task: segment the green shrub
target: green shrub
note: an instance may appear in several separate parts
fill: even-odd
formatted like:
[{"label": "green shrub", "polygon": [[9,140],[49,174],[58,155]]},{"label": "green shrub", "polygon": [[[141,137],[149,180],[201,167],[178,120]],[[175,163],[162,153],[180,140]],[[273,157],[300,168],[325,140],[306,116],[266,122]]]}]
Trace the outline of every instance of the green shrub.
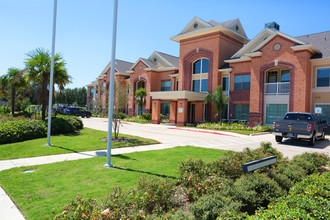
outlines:
[{"label": "green shrub", "polygon": [[149,121],[151,121],[152,117],[152,115],[150,114],[142,114],[141,117],[146,120]]},{"label": "green shrub", "polygon": [[314,174],[307,178],[301,182],[296,184],[290,191],[288,196],[281,197],[273,200],[267,209],[262,208],[258,210],[254,216],[249,217],[249,219],[330,219],[330,180],[330,172],[326,172],[321,175],[319,174]]},{"label": "green shrub", "polygon": [[276,181],[279,185],[280,187],[288,192],[290,188],[294,185],[294,182],[291,180],[285,175],[277,171],[272,171],[269,173],[269,177]]},{"label": "green shrub", "polygon": [[235,196],[236,200],[241,201],[243,205],[241,211],[246,212],[252,215],[259,206],[266,207],[272,198],[276,198],[282,196],[286,194],[281,188],[277,182],[270,178],[265,174],[251,173],[253,174],[247,174],[243,176],[234,183],[234,186],[236,195]]},{"label": "green shrub", "polygon": [[7,114],[11,112],[11,107],[1,106],[0,107],[0,114]]},{"label": "green shrub", "polygon": [[307,152],[300,155],[295,156],[292,161],[289,162],[292,164],[294,164],[300,167],[306,171],[308,176],[314,173],[322,171],[324,166],[326,166],[328,161],[329,161],[329,157],[327,155],[314,152],[315,153],[307,153]]},{"label": "green shrub", "polygon": [[56,216],[56,219],[135,219],[143,219],[150,215],[160,215],[169,211],[176,207],[178,204],[173,198],[176,190],[175,183],[166,179],[140,177],[137,188],[132,190],[123,192],[119,186],[112,189],[110,195],[99,204],[95,200],[89,199],[83,199],[77,196],[77,198],[68,205],[61,213]]},{"label": "green shrub", "polygon": [[123,120],[125,121],[138,123],[145,124],[150,123],[151,121],[144,118],[140,115],[133,117],[128,117]]},{"label": "green shrub", "polygon": [[[0,144],[12,143],[17,142],[33,139],[45,137],[47,136],[47,120],[44,121],[40,120],[20,120],[10,121],[0,124]],[[56,118],[52,118],[52,122],[51,133],[53,135],[68,133],[73,133],[71,132],[77,131],[83,128],[83,124],[81,120],[77,117],[67,116],[57,116]]]},{"label": "green shrub", "polygon": [[12,143],[32,139],[44,137],[47,135],[47,128],[46,123],[40,120],[20,120],[18,121],[10,121],[5,123],[1,123],[0,126],[0,144]]},{"label": "green shrub", "polygon": [[127,115],[125,113],[121,112],[117,112],[113,114],[113,117],[119,119],[123,119],[127,118]]},{"label": "green shrub", "polygon": [[282,163],[284,164],[280,164],[278,171],[283,174],[287,176],[290,180],[294,182],[294,183],[302,181],[306,176],[307,175],[307,171],[304,170],[304,169],[297,165],[289,163]]},{"label": "green shrub", "polygon": [[236,213],[240,212],[240,210],[242,206],[241,202],[236,201],[232,198],[222,194],[222,193],[219,192],[211,194],[202,196],[199,200],[189,206],[189,209],[196,219],[205,220],[213,220],[217,218],[217,217],[221,215],[225,215],[226,212],[231,212]]},{"label": "green shrub", "polygon": [[201,128],[215,130],[228,130],[228,131],[232,130],[236,130],[255,131],[264,132],[267,131],[272,131],[273,129],[272,127],[268,126],[264,126],[258,125],[254,127],[251,127],[243,123],[211,123],[205,122],[198,125],[197,124],[197,128]]}]

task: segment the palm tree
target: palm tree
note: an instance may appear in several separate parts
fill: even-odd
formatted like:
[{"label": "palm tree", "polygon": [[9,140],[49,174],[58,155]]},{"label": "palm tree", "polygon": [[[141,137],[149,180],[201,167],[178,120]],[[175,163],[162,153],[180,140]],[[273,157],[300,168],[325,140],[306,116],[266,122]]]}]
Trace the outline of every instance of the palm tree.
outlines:
[{"label": "palm tree", "polygon": [[145,98],[147,94],[146,90],[144,89],[146,88],[141,87],[143,88],[141,88],[137,90],[136,89],[135,96],[135,100],[138,105],[142,111],[142,115],[144,113],[143,106],[145,102]]},{"label": "palm tree", "polygon": [[[47,86],[48,86],[50,82],[51,60],[51,56],[49,51],[42,48],[37,48],[37,49],[27,54],[28,57],[25,63],[26,65],[26,70],[28,74],[30,80],[38,85],[37,96],[38,103],[42,105],[42,119],[45,119],[46,106],[48,105],[48,101],[49,93]],[[60,54],[55,54],[54,59],[54,85],[57,84],[60,90],[63,90],[65,85],[71,82],[70,80],[71,78],[68,74],[65,66],[66,64],[63,58]]]},{"label": "palm tree", "polygon": [[209,102],[213,103],[216,107],[216,112],[215,116],[217,119],[220,115],[220,121],[221,119],[221,114],[222,112],[229,100],[229,97],[227,96],[223,96],[223,90],[222,86],[218,86],[215,92],[212,93],[207,95],[204,100],[205,103],[209,103]]},{"label": "palm tree", "polygon": [[3,77],[1,78],[1,82],[3,94],[5,88],[10,87],[11,89],[11,111],[13,116],[15,111],[16,94],[17,90],[26,87],[27,83],[27,81],[23,71],[17,68],[11,67],[10,69],[9,67],[7,74]]}]

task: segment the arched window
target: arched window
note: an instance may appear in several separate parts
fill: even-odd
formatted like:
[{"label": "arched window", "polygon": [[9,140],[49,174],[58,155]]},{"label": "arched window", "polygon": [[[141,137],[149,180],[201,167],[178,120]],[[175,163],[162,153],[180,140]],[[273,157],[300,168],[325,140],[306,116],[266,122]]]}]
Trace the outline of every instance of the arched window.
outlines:
[{"label": "arched window", "polygon": [[199,92],[208,92],[208,80],[209,64],[209,60],[205,58],[203,58],[198,60],[193,63],[192,80],[192,91]]}]

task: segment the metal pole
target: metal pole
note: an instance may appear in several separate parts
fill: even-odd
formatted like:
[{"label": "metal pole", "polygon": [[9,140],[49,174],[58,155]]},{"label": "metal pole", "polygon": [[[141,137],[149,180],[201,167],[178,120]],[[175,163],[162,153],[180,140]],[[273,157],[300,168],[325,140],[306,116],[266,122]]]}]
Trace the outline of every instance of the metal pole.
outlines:
[{"label": "metal pole", "polygon": [[113,110],[113,106],[114,86],[114,77],[115,61],[116,41],[117,21],[118,1],[119,0],[114,0],[114,5],[113,26],[112,47],[112,52],[110,70],[110,78],[109,99],[108,120],[108,128],[107,157],[107,161],[104,167],[114,167],[111,163],[111,154],[112,134],[112,126]]},{"label": "metal pole", "polygon": [[52,45],[51,64],[50,82],[49,87],[49,96],[48,115],[48,125],[47,138],[47,142],[46,146],[51,146],[50,140],[51,130],[51,123],[52,105],[52,100],[53,86],[54,68],[54,63],[55,45],[56,27],[56,23],[57,5],[57,0],[54,0],[53,22],[53,26]]}]

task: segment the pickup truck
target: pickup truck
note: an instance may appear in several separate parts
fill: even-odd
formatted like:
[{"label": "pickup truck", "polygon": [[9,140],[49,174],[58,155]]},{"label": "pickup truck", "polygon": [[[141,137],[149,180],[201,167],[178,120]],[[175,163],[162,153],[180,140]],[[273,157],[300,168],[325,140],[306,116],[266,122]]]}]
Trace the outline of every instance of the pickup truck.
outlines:
[{"label": "pickup truck", "polygon": [[309,145],[313,146],[318,138],[320,140],[325,140],[325,131],[327,127],[327,122],[321,119],[316,115],[311,113],[299,112],[289,112],[285,115],[283,120],[275,120],[273,123],[273,133],[277,142],[282,142],[283,137],[287,138],[307,140]]}]

